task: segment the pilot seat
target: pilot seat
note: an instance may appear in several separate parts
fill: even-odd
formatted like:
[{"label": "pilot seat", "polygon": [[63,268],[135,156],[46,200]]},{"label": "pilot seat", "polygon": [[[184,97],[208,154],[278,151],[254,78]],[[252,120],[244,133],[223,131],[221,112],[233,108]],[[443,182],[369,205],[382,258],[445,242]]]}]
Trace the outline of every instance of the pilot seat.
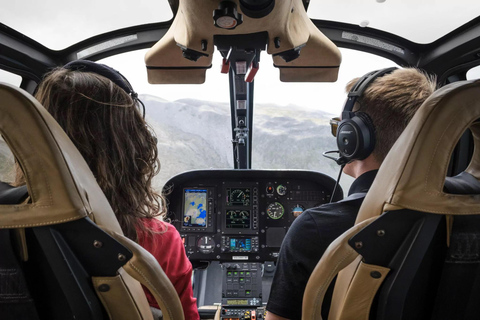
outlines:
[{"label": "pilot seat", "polygon": [[[423,104],[385,159],[371,188],[367,195],[359,212],[355,225],[332,243],[319,262],[310,278],[305,291],[302,312],[302,319],[322,319],[320,312],[325,292],[333,278],[338,274],[328,319],[383,319],[387,320],[426,319],[479,319],[480,313],[480,188],[480,80],[453,83],[438,90]],[[465,171],[454,177],[446,178],[450,160],[456,144],[467,129],[472,132],[474,144],[473,157]]]}]

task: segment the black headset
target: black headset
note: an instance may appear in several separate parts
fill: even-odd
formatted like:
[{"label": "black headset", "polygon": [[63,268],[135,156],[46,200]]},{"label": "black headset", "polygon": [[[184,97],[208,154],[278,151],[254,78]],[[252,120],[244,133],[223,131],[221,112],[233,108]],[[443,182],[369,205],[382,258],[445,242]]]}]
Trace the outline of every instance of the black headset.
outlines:
[{"label": "black headset", "polygon": [[338,125],[336,137],[337,145],[339,152],[339,158],[337,163],[344,164],[354,160],[362,160],[366,158],[373,152],[376,142],[374,125],[369,115],[362,111],[352,112],[353,108],[356,102],[363,94],[370,84],[376,79],[392,72],[398,68],[393,67],[375,71],[368,73],[358,80],[349,92],[342,114],[342,120]]},{"label": "black headset", "polygon": [[130,95],[134,102],[138,102],[142,107],[142,114],[145,119],[145,106],[142,101],[138,98],[138,94],[133,90],[133,88],[127,79],[118,71],[106,65],[97,63],[87,60],[77,60],[69,62],[63,68],[76,71],[85,72],[91,72],[102,76],[107,78],[124,90],[128,94]]}]

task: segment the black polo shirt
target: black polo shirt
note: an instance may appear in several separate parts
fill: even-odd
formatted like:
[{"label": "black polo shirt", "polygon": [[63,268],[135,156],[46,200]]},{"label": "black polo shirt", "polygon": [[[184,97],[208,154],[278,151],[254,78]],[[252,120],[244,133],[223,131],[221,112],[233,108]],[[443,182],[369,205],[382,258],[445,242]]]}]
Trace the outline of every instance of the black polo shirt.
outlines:
[{"label": "black polo shirt", "polygon": [[[363,174],[354,181],[349,190],[349,196],[340,202],[328,204],[306,210],[294,222],[288,231],[282,244],[266,310],[280,316],[295,320],[301,318],[303,295],[307,282],[317,263],[330,244],[343,233],[354,225],[355,220],[366,193],[370,187],[376,175],[377,169]],[[333,287],[332,284],[326,294],[324,313],[328,313]]]}]

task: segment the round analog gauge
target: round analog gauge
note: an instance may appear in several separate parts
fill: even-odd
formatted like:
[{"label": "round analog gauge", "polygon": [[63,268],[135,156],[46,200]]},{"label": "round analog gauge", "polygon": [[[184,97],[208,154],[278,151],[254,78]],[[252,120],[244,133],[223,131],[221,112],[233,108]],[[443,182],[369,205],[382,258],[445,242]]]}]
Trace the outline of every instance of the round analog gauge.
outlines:
[{"label": "round analog gauge", "polygon": [[280,219],[284,214],[284,208],[282,204],[278,202],[274,202],[274,203],[269,204],[266,210],[268,215],[271,219]]},{"label": "round analog gauge", "polygon": [[284,196],[286,194],[287,190],[287,188],[286,187],[282,185],[278,185],[276,189],[278,194],[281,196]]},{"label": "round analog gauge", "polygon": [[248,205],[248,199],[246,199],[246,195],[244,191],[239,189],[236,189],[232,191],[230,195],[230,203],[242,203],[247,202],[246,204]]},{"label": "round analog gauge", "polygon": [[213,252],[215,247],[215,242],[212,238],[208,236],[204,236],[199,239],[197,243],[197,247],[200,252],[204,254],[209,254]]},{"label": "round analog gauge", "polygon": [[301,213],[302,214],[305,209],[302,205],[298,204],[297,204],[293,207],[291,212],[294,217],[298,217]]}]

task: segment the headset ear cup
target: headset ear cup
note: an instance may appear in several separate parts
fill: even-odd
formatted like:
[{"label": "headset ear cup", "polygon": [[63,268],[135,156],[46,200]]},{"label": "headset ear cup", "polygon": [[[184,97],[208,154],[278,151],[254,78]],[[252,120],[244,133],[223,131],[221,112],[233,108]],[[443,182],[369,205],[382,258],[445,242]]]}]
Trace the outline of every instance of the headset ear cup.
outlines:
[{"label": "headset ear cup", "polygon": [[366,113],[360,112],[356,112],[354,117],[341,121],[337,130],[337,145],[340,156],[348,162],[355,160],[362,160],[368,157],[373,152],[375,145],[375,131],[373,123],[370,117]]},{"label": "headset ear cup", "polygon": [[375,79],[391,73],[398,68],[393,67],[367,73],[354,84],[348,94],[348,97],[342,112],[342,121],[338,124],[336,138],[338,150],[340,157],[336,160],[338,164],[343,163],[347,163],[353,160],[362,160],[368,157],[374,151],[376,140],[376,136],[375,127],[370,117],[365,112],[354,112],[353,110],[356,103],[363,95],[365,91]]},{"label": "headset ear cup", "polygon": [[358,153],[359,146],[359,132],[357,123],[353,119],[347,119],[340,122],[337,130],[337,134],[336,139],[340,157],[348,162],[355,159]]},{"label": "headset ear cup", "polygon": [[369,115],[363,112],[356,112],[355,116],[361,133],[361,137],[360,138],[362,142],[362,146],[358,152],[357,159],[361,160],[367,158],[373,151],[375,147],[376,140],[376,136],[375,129],[373,122]]}]

